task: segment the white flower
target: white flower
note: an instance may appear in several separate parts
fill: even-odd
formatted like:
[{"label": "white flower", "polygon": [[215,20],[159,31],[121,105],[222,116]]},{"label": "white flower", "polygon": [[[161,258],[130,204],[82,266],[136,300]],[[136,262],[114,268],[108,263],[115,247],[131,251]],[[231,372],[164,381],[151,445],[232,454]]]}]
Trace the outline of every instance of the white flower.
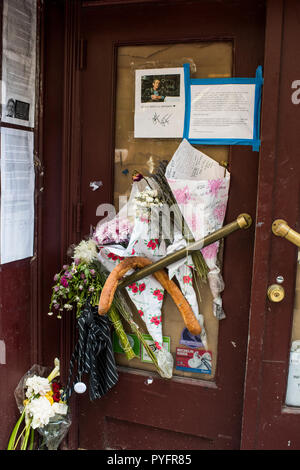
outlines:
[{"label": "white flower", "polygon": [[78,246],[75,247],[74,254],[74,259],[78,259],[82,262],[89,264],[90,263],[94,260],[97,259],[97,247],[96,243],[92,238],[87,241],[84,240],[80,242]]},{"label": "white flower", "polygon": [[51,387],[49,382],[47,378],[40,377],[36,375],[32,376],[34,377],[30,377],[26,380],[25,385],[27,387],[26,396],[28,398],[38,394],[43,396],[44,395],[51,390]]},{"label": "white flower", "polygon": [[26,407],[26,416],[27,420],[32,419],[31,426],[34,429],[38,428],[43,427],[49,423],[49,419],[55,415],[55,411],[46,397],[42,396],[32,400]]},{"label": "white flower", "polygon": [[68,410],[68,406],[66,404],[62,403],[54,402],[52,406],[53,411],[54,409],[55,414],[66,415]]},{"label": "white flower", "polygon": [[66,303],[65,305],[64,303],[64,309],[68,310],[72,310],[73,306],[72,308],[72,305]]}]

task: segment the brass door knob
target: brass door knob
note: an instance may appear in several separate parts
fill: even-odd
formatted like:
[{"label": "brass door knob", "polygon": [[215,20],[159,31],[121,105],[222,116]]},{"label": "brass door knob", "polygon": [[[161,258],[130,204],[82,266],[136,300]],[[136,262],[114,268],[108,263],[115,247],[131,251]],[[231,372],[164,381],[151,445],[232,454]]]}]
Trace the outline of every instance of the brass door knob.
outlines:
[{"label": "brass door knob", "polygon": [[280,302],[284,299],[285,295],[285,293],[284,289],[281,285],[275,284],[272,285],[268,287],[267,293],[268,299],[273,302]]}]

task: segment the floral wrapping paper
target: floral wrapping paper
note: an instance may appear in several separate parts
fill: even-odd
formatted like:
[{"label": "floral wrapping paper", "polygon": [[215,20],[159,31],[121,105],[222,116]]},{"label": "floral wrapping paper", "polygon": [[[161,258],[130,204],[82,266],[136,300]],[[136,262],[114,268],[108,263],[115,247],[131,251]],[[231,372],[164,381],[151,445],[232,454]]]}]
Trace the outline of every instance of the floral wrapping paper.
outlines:
[{"label": "floral wrapping paper", "polygon": [[[227,205],[230,182],[230,173],[222,167],[215,161],[206,155],[193,148],[185,139],[180,145],[169,164],[166,171],[166,177],[179,207],[195,239],[198,240],[219,229],[223,226]],[[201,249],[204,258],[209,268],[208,279],[213,298],[213,313],[219,319],[225,318],[225,315],[222,304],[221,293],[225,287],[218,263],[218,254],[220,242],[218,241]],[[184,161],[184,167],[181,165]]]},{"label": "floral wrapping paper", "polygon": [[[152,337],[156,344],[159,364],[164,371],[166,376],[171,376],[173,367],[173,359],[171,354],[164,349],[163,342],[162,319],[162,307],[165,293],[164,289],[154,276],[148,276],[148,277],[132,284],[125,288],[130,298],[136,307],[139,315],[145,323],[148,332]],[[128,245],[126,248],[120,245],[105,245],[99,246],[99,252],[98,256],[101,263],[111,272],[118,263],[127,257],[134,256],[143,256],[149,258],[154,262],[165,256],[169,253],[182,247],[184,242],[179,234],[175,235],[174,243],[167,247],[164,239],[160,240],[156,238],[150,238],[151,231],[149,218],[144,215],[136,211],[135,217]],[[190,304],[202,328],[201,339],[206,347],[206,335],[203,316],[199,314],[197,298],[193,286],[193,265],[191,257],[188,257],[168,267],[170,279],[176,277],[183,293],[187,300]],[[156,213],[154,209],[151,214],[151,223],[155,224]],[[129,271],[127,275],[132,274]]]}]

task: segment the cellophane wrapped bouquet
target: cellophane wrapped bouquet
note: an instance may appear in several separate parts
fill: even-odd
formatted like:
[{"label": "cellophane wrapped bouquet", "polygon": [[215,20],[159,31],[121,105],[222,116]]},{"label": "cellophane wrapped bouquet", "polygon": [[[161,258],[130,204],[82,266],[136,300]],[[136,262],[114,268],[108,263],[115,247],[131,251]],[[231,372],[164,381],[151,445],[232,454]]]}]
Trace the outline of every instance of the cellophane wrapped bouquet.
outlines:
[{"label": "cellophane wrapped bouquet", "polygon": [[47,376],[47,368],[39,365],[33,365],[29,371],[23,376],[15,390],[15,397],[17,405],[21,414],[11,434],[9,441],[7,450],[33,450],[36,445],[35,430],[41,437],[41,443],[36,447],[40,449],[57,450],[64,437],[65,437],[71,424],[71,415],[69,407],[64,398],[64,390],[59,381],[60,371],[59,359],[55,359],[54,364],[54,369]]}]

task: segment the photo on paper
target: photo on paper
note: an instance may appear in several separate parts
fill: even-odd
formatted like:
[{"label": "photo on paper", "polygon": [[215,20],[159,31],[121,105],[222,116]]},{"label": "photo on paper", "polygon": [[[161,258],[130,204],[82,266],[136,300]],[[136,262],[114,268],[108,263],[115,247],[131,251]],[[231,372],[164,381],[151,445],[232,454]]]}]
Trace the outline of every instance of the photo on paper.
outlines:
[{"label": "photo on paper", "polygon": [[134,134],[135,138],[181,138],[183,134],[185,107],[184,73],[182,68],[164,68],[160,69],[156,69],[136,70],[135,79],[135,105]]},{"label": "photo on paper", "polygon": [[10,98],[9,98],[6,105],[5,113],[5,117],[10,118],[18,119],[24,121],[29,121],[30,105],[30,103],[24,102],[16,99]]},{"label": "photo on paper", "polygon": [[155,75],[145,75],[141,77],[141,103],[156,103],[172,101],[175,102],[180,100],[180,81],[181,77],[180,74],[176,74],[164,75],[159,74]]}]

